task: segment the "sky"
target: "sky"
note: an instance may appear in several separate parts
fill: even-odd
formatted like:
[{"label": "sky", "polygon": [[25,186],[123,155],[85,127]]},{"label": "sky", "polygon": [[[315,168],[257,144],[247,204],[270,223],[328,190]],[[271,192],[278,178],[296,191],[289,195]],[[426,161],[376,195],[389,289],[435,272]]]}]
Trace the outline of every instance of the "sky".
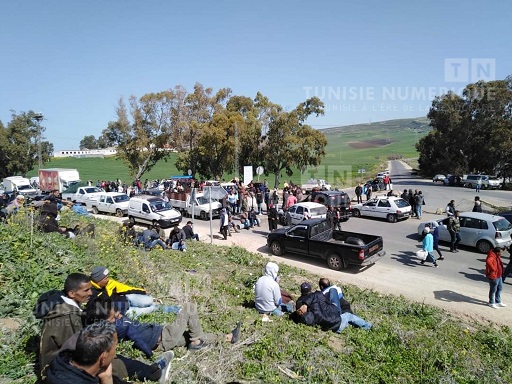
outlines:
[{"label": "sky", "polygon": [[512,2],[451,1],[437,0],[422,2],[400,0],[336,1],[200,1],[176,2],[167,0],[139,1],[130,0],[90,1],[3,1],[0,10],[0,120],[7,126],[13,111],[19,113],[31,110],[44,114],[45,139],[54,144],[54,150],[78,149],[80,140],[87,135],[98,137],[109,122],[116,120],[115,109],[119,98],[140,97],[147,93],[164,91],[181,85],[191,92],[196,82],[215,90],[229,86],[233,94],[253,97],[259,92],[289,111],[310,97],[319,96],[325,104],[325,115],[307,121],[317,128],[426,116],[433,97],[451,90],[458,93],[468,84],[480,80],[500,80],[512,74],[511,24]]}]

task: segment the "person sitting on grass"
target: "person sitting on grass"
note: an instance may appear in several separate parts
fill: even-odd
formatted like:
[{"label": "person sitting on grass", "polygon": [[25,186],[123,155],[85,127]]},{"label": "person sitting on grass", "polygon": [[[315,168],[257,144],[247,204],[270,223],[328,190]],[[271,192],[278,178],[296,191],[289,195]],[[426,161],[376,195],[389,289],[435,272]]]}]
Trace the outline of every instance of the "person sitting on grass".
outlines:
[{"label": "person sitting on grass", "polygon": [[255,306],[258,312],[263,315],[268,315],[273,314],[277,316],[282,316],[284,312],[293,312],[293,303],[292,301],[285,303],[283,301],[283,297],[282,292],[278,283],[278,277],[279,267],[276,263],[268,262],[264,269],[264,275],[258,279],[255,285]]},{"label": "person sitting on grass", "polygon": [[111,298],[114,302],[117,310],[131,316],[138,316],[144,314],[150,313],[157,310],[162,310],[167,313],[179,313],[179,307],[175,306],[166,306],[157,304],[155,299],[143,288],[135,287],[122,283],[110,277],[110,273],[109,269],[103,266],[98,266],[92,269],[90,278],[93,290],[95,295],[104,294]]},{"label": "person sitting on grass", "polygon": [[[341,333],[349,325],[367,330],[371,329],[372,325],[361,318],[349,312],[340,313],[340,309],[328,298],[320,291],[312,292],[311,286],[307,281],[300,285],[301,295],[297,301],[297,310],[292,313],[291,318],[294,322],[314,326],[319,325],[323,331],[332,331],[337,333]],[[336,290],[331,291],[336,293]]]},{"label": "person sitting on grass", "polygon": [[198,241],[199,241],[199,235],[196,233],[194,233],[192,221],[188,221],[182,230],[183,230],[186,236],[186,240],[191,239]]},{"label": "person sitting on grass", "polygon": [[187,245],[186,244],[186,233],[181,229],[177,226],[175,226],[171,232],[168,241],[168,243],[173,250],[178,250],[184,252],[186,252]]},{"label": "person sitting on grass", "polygon": [[[200,350],[218,338],[214,335],[206,335],[203,331],[199,318],[196,304],[186,303],[177,315],[175,320],[170,324],[161,325],[154,323],[144,323],[128,319],[119,313],[115,314],[111,299],[105,296],[99,296],[90,300],[86,308],[85,323],[89,324],[102,320],[107,320],[115,324],[119,339],[133,341],[133,346],[143,352],[149,359],[153,354],[154,350],[169,351],[176,347],[187,346],[188,350]],[[232,332],[224,336],[224,340],[233,344],[239,341],[241,329],[240,321]]]}]

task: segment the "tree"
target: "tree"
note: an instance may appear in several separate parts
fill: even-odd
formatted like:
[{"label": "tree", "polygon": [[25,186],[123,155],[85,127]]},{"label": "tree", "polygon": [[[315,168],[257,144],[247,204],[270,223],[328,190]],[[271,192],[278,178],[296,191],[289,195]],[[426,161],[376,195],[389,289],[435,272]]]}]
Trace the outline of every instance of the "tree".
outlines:
[{"label": "tree", "polygon": [[80,150],[86,150],[86,149],[90,150],[94,149],[98,149],[99,147],[98,143],[94,135],[86,135],[80,142],[79,146]]},{"label": "tree", "polygon": [[[13,111],[11,115],[12,119],[6,127],[0,122],[0,177],[2,178],[14,175],[24,175],[33,168],[38,161],[38,139],[43,140],[42,134],[45,129],[34,122],[35,113],[33,111],[17,113]],[[41,141],[41,157],[43,163],[48,161],[53,151],[53,145],[46,141]]]},{"label": "tree", "polygon": [[122,98],[119,101],[116,110],[118,117],[117,121],[109,123],[104,133],[108,141],[116,144],[118,156],[123,159],[128,166],[132,175],[136,178],[140,178],[144,173],[148,171],[160,160],[166,160],[170,154],[169,145],[172,133],[169,104],[173,95],[167,92],[146,94],[137,100],[133,95],[129,100],[130,108],[129,113]]},{"label": "tree", "polygon": [[423,174],[445,173],[460,174],[471,172],[477,172],[507,176],[512,175],[512,82],[510,77],[505,80],[486,82],[482,81],[466,86],[461,96],[450,93],[437,97],[433,101],[428,116],[431,121],[432,131],[418,142],[416,147],[419,152],[419,167]]},{"label": "tree", "polygon": [[293,110],[289,112],[282,111],[280,107],[275,105],[271,107],[270,117],[268,127],[268,133],[265,139],[264,150],[265,167],[266,171],[275,174],[275,186],[279,186],[279,179],[281,171],[285,170],[287,175],[293,175],[292,167],[296,166],[302,168],[312,165],[318,165],[325,153],[326,139],[320,131],[314,131],[310,126],[305,124],[306,119],[313,114],[317,116],[324,113],[323,107],[323,103],[318,97],[313,97],[300,104]]}]

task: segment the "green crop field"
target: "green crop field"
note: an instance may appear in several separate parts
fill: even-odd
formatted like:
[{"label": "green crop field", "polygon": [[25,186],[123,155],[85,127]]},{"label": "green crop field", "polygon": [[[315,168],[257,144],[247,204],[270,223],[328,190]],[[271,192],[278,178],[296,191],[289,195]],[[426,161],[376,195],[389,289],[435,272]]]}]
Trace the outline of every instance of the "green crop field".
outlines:
[{"label": "green crop field", "polygon": [[[338,186],[352,186],[355,182],[370,179],[383,167],[390,156],[399,155],[405,159],[418,157],[414,144],[429,131],[427,119],[419,119],[405,119],[332,128],[323,130],[328,142],[326,150],[326,155],[322,163],[315,171],[314,177],[325,179],[332,184]],[[117,178],[130,183],[132,178],[126,165],[120,160],[113,157],[105,158],[55,158],[50,162],[44,165],[44,168],[77,168],[82,180],[113,180]],[[181,174],[175,167],[175,161],[178,154],[173,153],[167,161],[161,161],[149,172],[143,175],[142,179],[154,180]],[[312,168],[302,174],[296,169],[290,178],[283,172],[279,180],[291,180],[296,184],[313,177]],[[261,176],[266,177],[272,186],[273,180],[273,175]],[[233,178],[235,174],[226,174],[223,178],[227,180]],[[365,175],[358,174],[358,170],[364,168],[366,171]],[[27,176],[37,175],[37,170],[32,170]],[[253,164],[255,168],[260,164]]]}]

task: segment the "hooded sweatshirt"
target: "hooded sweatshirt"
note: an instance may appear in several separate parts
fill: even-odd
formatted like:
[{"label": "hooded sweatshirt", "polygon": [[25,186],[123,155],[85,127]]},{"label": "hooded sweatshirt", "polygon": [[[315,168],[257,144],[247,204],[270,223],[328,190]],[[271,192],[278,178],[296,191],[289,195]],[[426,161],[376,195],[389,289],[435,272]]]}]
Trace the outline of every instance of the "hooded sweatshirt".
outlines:
[{"label": "hooded sweatshirt", "polygon": [[281,294],[279,285],[276,280],[278,275],[279,268],[277,264],[269,261],[265,267],[263,276],[258,279],[255,286],[255,308],[261,313],[272,313],[281,303]]},{"label": "hooded sweatshirt", "polygon": [[82,312],[77,304],[71,304],[72,300],[66,297],[62,298],[66,301],[60,304],[56,304],[47,314],[44,318],[41,332],[40,349],[40,365],[41,369],[48,365],[57,354],[62,345],[72,336],[83,328],[82,321]]}]

